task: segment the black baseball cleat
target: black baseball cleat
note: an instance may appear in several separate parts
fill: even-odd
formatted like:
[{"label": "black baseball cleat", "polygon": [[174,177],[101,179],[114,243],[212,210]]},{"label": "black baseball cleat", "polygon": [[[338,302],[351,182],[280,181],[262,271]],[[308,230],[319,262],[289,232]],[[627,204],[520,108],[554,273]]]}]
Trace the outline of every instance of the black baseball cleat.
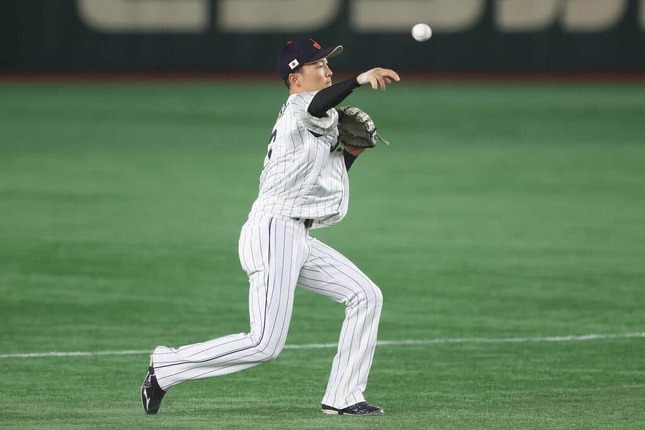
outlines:
[{"label": "black baseball cleat", "polygon": [[141,387],[141,400],[144,411],[148,414],[156,414],[159,410],[162,399],[166,392],[159,385],[156,377],[154,373],[154,369],[151,361],[148,371]]},{"label": "black baseball cleat", "polygon": [[365,402],[360,402],[342,409],[337,409],[333,407],[325,405],[321,405],[323,413],[333,415],[341,415],[364,416],[380,416],[384,415],[383,409],[377,406],[372,406]]}]

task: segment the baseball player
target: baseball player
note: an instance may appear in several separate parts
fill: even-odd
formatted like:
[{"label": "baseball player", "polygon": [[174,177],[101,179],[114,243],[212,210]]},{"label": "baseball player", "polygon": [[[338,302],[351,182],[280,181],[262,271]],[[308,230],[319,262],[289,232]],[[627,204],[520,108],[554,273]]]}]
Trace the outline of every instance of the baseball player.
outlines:
[{"label": "baseball player", "polygon": [[142,406],[147,414],[156,414],[167,390],[181,383],[197,379],[220,376],[246,369],[276,358],[285,345],[291,317],[295,290],[297,286],[344,304],[346,309],[338,346],[322,403],[322,411],[327,414],[346,415],[383,415],[383,409],[368,404],[363,396],[374,354],[382,302],[381,290],[348,259],[332,248],[308,235],[312,229],[334,225],[346,215],[348,207],[348,169],[364,149],[339,145],[338,112],[335,107],[359,86],[369,84],[376,90],[400,79],[394,70],[376,68],[334,85],[328,59],[341,53],[342,46],[324,48],[312,39],[288,41],[280,53],[278,63],[279,73],[289,90],[289,96],[279,114],[271,135],[260,178],[259,192],[240,234],[239,256],[242,267],[248,275],[250,286],[249,299],[250,329],[248,333],[234,334],[178,348],[159,346],[154,350],[141,391]]}]

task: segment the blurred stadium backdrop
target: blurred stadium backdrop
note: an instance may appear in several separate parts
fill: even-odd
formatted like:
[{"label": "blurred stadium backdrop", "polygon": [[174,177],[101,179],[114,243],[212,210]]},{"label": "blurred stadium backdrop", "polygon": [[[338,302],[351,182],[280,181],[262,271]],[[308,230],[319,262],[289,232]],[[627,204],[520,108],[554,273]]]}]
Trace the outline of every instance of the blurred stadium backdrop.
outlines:
[{"label": "blurred stadium backdrop", "polygon": [[[312,35],[327,43],[343,43],[346,49],[345,54],[334,61],[336,67],[355,69],[382,63],[401,70],[442,71],[642,72],[645,68],[645,0],[293,0],[5,0],[0,3],[0,49],[0,70],[5,72],[44,71],[250,71],[274,69],[276,48],[288,37]],[[410,27],[417,22],[428,22],[435,31],[430,43],[417,43],[409,36]]]}]

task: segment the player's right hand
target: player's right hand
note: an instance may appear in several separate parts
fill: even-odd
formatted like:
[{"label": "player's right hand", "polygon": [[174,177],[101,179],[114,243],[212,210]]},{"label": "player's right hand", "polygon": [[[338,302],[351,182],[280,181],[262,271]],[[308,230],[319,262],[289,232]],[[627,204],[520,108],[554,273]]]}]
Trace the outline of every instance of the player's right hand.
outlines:
[{"label": "player's right hand", "polygon": [[373,89],[379,89],[385,90],[386,86],[390,84],[394,81],[400,81],[400,77],[394,70],[377,67],[369,70],[360,74],[356,79],[359,85],[364,85],[369,83]]}]

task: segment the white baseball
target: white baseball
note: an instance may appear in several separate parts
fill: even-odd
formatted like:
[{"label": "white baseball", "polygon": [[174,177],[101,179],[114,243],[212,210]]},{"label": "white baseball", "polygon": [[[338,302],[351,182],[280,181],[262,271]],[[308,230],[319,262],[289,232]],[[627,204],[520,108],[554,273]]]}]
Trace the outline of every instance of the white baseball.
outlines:
[{"label": "white baseball", "polygon": [[422,23],[420,23],[413,26],[411,32],[413,38],[417,41],[422,42],[428,40],[432,35],[432,31],[429,25]]}]

